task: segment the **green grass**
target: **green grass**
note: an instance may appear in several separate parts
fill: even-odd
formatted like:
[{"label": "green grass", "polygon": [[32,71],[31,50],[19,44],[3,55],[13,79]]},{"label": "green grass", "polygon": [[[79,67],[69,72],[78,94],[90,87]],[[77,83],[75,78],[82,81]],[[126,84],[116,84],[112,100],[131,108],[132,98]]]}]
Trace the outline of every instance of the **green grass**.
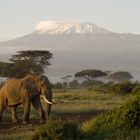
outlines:
[{"label": "green grass", "polygon": [[80,89],[76,90],[69,90],[64,92],[60,90],[61,91],[54,91],[54,99],[56,100],[57,104],[52,107],[53,112],[63,112],[61,113],[68,112],[76,112],[74,113],[81,112],[85,112],[97,110],[97,111],[104,110],[109,110],[116,106],[118,106],[122,103],[127,101],[127,100],[132,96],[128,94],[125,96],[116,95],[110,94],[100,94],[96,92],[92,91],[90,91],[83,89],[79,90]]},{"label": "green grass", "polygon": [[140,129],[132,129],[134,130],[127,128],[113,128],[109,129],[105,129],[101,131],[99,131],[95,133],[94,132],[91,137],[91,135],[85,135],[81,136],[81,140],[140,140]]},{"label": "green grass", "polygon": [[25,127],[21,126],[20,127],[18,126],[14,126],[11,128],[7,129],[7,131],[3,131],[3,132],[4,133],[0,132],[0,140],[29,140],[29,139],[32,135],[35,128],[34,126],[29,126],[29,125]]},{"label": "green grass", "polygon": [[122,140],[139,140],[140,138],[140,96],[137,95],[125,103],[124,103],[119,107],[117,107],[112,110],[103,113],[99,115],[84,123],[80,124],[76,122],[70,121],[66,121],[59,119],[58,120],[54,119],[49,120],[46,124],[41,126],[36,129],[34,134],[32,138],[32,140],[40,140],[44,139],[49,140]]},{"label": "green grass", "polygon": [[[98,93],[91,90],[81,89],[77,89],[73,90],[54,90],[53,93],[53,97],[56,101],[56,105],[55,103],[52,107],[52,111],[51,115],[54,119],[55,118],[59,116],[64,116],[65,120],[71,116],[71,114],[76,114],[74,115],[80,116],[84,114],[87,114],[92,113],[90,114],[91,116],[93,112],[93,116],[105,111],[113,109],[114,107],[118,107],[123,103],[130,99],[132,95],[128,94],[124,96],[125,95],[118,95],[108,94]],[[2,136],[0,132],[0,139],[25,139],[33,134],[35,127],[28,127],[24,130],[21,128],[17,129],[17,132],[16,130],[12,131],[8,129],[7,133],[3,135]],[[0,123],[1,127],[3,124],[5,126],[11,125],[11,114],[9,109],[8,109],[4,112],[3,117],[3,122]],[[38,118],[38,113],[31,107],[30,119],[34,119]],[[17,108],[18,115],[20,119],[22,119],[23,111],[22,105]],[[46,111],[46,106],[41,96],[41,98],[44,110]],[[75,119],[78,121],[78,117],[74,118]],[[121,133],[119,131],[119,129],[117,133]],[[108,130],[107,130],[105,131],[110,131]],[[0,130],[1,132],[1,128]]]}]

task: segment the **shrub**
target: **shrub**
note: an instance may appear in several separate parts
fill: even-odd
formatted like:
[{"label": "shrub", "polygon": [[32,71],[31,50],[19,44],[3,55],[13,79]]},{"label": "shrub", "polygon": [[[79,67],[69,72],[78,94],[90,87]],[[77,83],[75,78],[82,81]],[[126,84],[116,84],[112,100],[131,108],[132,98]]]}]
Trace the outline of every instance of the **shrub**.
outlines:
[{"label": "shrub", "polygon": [[105,129],[118,128],[125,127],[132,128],[136,127],[140,128],[140,96],[137,95],[132,99],[126,103],[124,104],[120,107],[114,109],[108,112],[104,113],[93,119],[87,122],[82,125],[82,130],[87,133],[94,133],[98,131],[104,130]]},{"label": "shrub", "polygon": [[122,128],[112,128],[110,129],[105,129],[101,131],[97,131],[96,133],[92,133],[91,135],[85,135],[81,136],[81,140],[139,140],[140,138],[140,129],[136,129]]},{"label": "shrub", "polygon": [[76,80],[74,80],[70,82],[69,85],[71,88],[78,88],[79,86],[79,82]]},{"label": "shrub", "polygon": [[138,92],[134,90],[134,91],[133,91],[134,88],[138,86],[137,90],[140,89],[140,88],[139,84],[135,83],[132,83],[128,81],[124,81],[126,82],[118,83],[112,83],[114,82],[105,83],[97,85],[94,86],[89,88],[90,92],[92,90],[96,92],[103,93],[107,93],[120,94],[124,94],[131,93],[132,91],[135,92]]},{"label": "shrub", "polygon": [[63,85],[62,84],[58,82],[59,83],[57,83],[53,85],[52,84],[53,89],[62,89],[63,87]]},{"label": "shrub", "polygon": [[130,83],[132,82],[126,81],[125,82],[119,83],[115,83],[111,84],[108,88],[108,92],[111,93],[116,93],[120,94],[125,93],[131,93],[133,89],[135,86],[135,84]]},{"label": "shrub", "polygon": [[60,120],[54,120],[50,119],[46,124],[39,127],[35,130],[35,133],[33,137],[32,136],[32,140],[44,140],[42,139],[47,140],[79,140],[79,133],[80,135],[79,127],[76,122],[71,121],[67,122],[69,121],[65,121],[58,119]]},{"label": "shrub", "polygon": [[108,87],[111,86],[107,83],[108,84],[102,84],[91,87],[88,88],[88,91],[93,91],[99,93],[108,93]]},{"label": "shrub", "polygon": [[139,139],[140,135],[140,95],[135,95],[135,97],[134,97],[126,103],[125,103],[121,106],[105,113],[100,114],[99,116],[95,117],[89,121],[86,122],[80,125],[78,123],[71,121],[64,121],[59,119],[55,120],[49,119],[46,124],[38,127],[35,131],[35,133],[33,137],[32,136],[32,140],[83,140],[89,140],[98,139],[102,140],[107,139],[113,140],[126,139],[128,140]]},{"label": "shrub", "polygon": [[138,85],[134,87],[132,91],[133,94],[140,94],[140,85]]},{"label": "shrub", "polygon": [[95,80],[86,80],[82,82],[81,85],[83,87],[88,87],[98,85],[103,84],[103,82]]}]

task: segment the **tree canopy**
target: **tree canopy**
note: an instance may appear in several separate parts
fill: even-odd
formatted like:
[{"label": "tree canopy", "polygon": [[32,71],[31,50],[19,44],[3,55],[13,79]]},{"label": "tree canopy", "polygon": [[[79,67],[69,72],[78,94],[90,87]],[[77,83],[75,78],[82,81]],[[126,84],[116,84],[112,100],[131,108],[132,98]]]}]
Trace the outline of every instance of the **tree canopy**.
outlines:
[{"label": "tree canopy", "polygon": [[79,77],[84,78],[88,80],[90,80],[94,79],[98,77],[102,77],[107,75],[107,73],[100,70],[92,69],[88,69],[90,70],[84,70],[76,73],[75,76],[75,77]]},{"label": "tree canopy", "polygon": [[112,74],[110,74],[109,78],[115,81],[119,82],[123,82],[124,81],[133,79],[133,76],[128,72],[122,71],[118,71],[120,72],[116,72]]},{"label": "tree canopy", "polygon": [[52,53],[48,52],[50,51],[42,50],[28,50],[26,51],[20,51],[16,53],[18,54],[12,55],[12,57],[9,63],[4,62],[0,62],[0,76],[5,77],[22,77],[28,74],[43,74],[45,69],[47,65],[50,65],[50,61],[49,63],[50,58],[52,58]]},{"label": "tree canopy", "polygon": [[0,76],[3,77],[9,77],[13,74],[12,73],[13,69],[12,71],[14,65],[15,64],[11,63],[0,62]]}]

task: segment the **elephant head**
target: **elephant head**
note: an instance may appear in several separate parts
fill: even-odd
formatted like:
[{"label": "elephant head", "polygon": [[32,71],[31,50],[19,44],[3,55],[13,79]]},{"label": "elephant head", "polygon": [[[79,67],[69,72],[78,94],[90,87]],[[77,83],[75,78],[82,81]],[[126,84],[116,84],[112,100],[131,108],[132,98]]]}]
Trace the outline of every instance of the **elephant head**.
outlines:
[{"label": "elephant head", "polygon": [[52,93],[50,83],[47,77],[46,76],[38,75],[29,75],[22,79],[22,85],[30,94],[31,101],[32,100],[34,100],[37,96],[42,95],[45,102],[47,103],[48,107],[48,117],[49,115],[51,110],[52,100]]},{"label": "elephant head", "polygon": [[48,104],[52,104],[52,93],[50,83],[47,77],[45,76],[37,76],[35,79],[35,85],[36,85],[38,90],[40,94],[42,94],[43,97],[45,102]]}]

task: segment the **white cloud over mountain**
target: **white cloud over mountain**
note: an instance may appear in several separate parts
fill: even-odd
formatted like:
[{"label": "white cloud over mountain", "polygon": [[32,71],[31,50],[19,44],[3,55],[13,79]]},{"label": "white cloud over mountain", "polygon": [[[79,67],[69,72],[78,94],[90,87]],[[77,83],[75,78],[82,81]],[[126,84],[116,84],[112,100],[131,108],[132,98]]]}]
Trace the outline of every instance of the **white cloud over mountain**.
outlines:
[{"label": "white cloud over mountain", "polygon": [[88,22],[72,21],[68,22],[70,21],[43,21],[39,23],[36,26],[36,31],[39,33],[57,34],[72,34],[76,33],[79,34],[96,33],[108,33],[110,32],[93,24]]}]

